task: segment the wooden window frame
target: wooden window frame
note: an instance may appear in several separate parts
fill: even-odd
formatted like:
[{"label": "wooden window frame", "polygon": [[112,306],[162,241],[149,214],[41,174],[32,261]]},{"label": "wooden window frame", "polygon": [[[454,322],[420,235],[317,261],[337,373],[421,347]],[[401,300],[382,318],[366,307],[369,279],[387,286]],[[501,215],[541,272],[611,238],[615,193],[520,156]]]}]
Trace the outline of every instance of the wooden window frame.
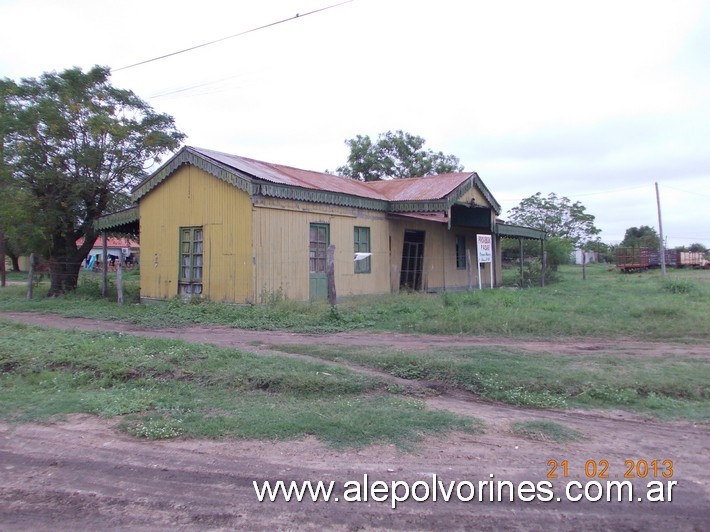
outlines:
[{"label": "wooden window frame", "polygon": [[465,235],[456,235],[455,240],[455,245],[456,267],[459,270],[466,270],[466,239]]},{"label": "wooden window frame", "polygon": [[198,295],[202,293],[203,285],[204,263],[204,230],[202,226],[193,226],[189,227],[180,227],[179,232],[179,259],[178,294],[191,294]]},{"label": "wooden window frame", "polygon": [[[371,232],[370,227],[360,226],[354,226],[354,253],[362,252],[371,253]],[[354,274],[367,274],[371,273],[371,257],[366,258],[358,261],[354,261]],[[362,235],[366,235],[366,239],[363,243]]]}]

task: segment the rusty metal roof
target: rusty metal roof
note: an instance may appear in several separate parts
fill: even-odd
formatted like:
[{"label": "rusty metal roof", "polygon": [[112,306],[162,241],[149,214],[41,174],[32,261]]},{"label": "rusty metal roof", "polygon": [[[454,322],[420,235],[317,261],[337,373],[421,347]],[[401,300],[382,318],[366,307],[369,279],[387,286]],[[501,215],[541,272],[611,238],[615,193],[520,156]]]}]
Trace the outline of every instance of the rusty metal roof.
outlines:
[{"label": "rusty metal roof", "polygon": [[468,179],[476,174],[471,172],[442,174],[430,176],[370,182],[365,185],[381,193],[391,201],[421,201],[442,199],[452,192]]},{"label": "rusty metal roof", "polygon": [[260,161],[248,158],[200,148],[192,148],[192,150],[221,163],[243,172],[255,178],[274,183],[312,189],[353,195],[386,201],[390,199],[378,191],[369,187],[367,183],[341,176],[320,172],[299,169],[287,166]]},{"label": "rusty metal roof", "polygon": [[309,191],[315,194],[308,199],[319,202],[404,212],[431,212],[447,210],[468,188],[475,187],[481,191],[496,213],[500,212],[499,205],[475,172],[466,172],[372,182],[364,182],[338,175],[300,169],[206,149],[185,146],[158,170],[133,189],[133,197],[136,202],[184,164],[194,164],[250,194],[258,193],[294,199],[305,199],[297,190]]},{"label": "rusty metal roof", "polygon": [[196,152],[262,180],[280,184],[354,195],[388,201],[421,201],[442,199],[475,174],[470,172],[443,174],[432,176],[369,182],[363,182],[342,176],[300,169],[256,160],[206,149],[192,148]]}]

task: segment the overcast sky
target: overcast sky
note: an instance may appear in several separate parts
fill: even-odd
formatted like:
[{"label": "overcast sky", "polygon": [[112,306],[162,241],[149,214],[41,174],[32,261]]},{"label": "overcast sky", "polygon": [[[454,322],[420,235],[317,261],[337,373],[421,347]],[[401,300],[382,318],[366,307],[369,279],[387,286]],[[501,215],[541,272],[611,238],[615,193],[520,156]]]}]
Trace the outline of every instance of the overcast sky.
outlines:
[{"label": "overcast sky", "polygon": [[400,129],[427,139],[426,147],[459,157],[466,170],[477,172],[503,208],[502,217],[525,197],[553,192],[584,204],[609,244],[622,241],[626,228],[643,225],[658,227],[654,182],[659,182],[664,233],[670,247],[698,242],[710,247],[710,1],[574,1],[360,0],[157,61],[121,70],[125,66],[336,4],[338,0],[187,1],[177,0],[0,0],[0,76],[17,80],[77,66],[87,69],[96,64],[112,67],[114,86],[132,90],[159,111],[173,115],[191,145],[317,171],[333,170],[347,161],[346,139]]}]

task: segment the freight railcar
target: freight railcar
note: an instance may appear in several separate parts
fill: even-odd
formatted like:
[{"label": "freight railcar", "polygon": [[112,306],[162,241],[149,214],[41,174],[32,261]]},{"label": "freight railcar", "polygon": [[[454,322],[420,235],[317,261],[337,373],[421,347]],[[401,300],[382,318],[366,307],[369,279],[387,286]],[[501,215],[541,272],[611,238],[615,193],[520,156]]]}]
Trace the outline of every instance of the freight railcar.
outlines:
[{"label": "freight railcar", "polygon": [[[622,272],[626,273],[642,271],[652,268],[660,267],[661,263],[661,255],[660,251],[642,247],[618,247],[616,250],[616,267]],[[705,254],[701,252],[689,252],[674,250],[665,250],[665,263],[667,267],[674,267],[681,268],[685,267],[700,268],[706,268],[710,267],[710,262],[705,258]]]}]

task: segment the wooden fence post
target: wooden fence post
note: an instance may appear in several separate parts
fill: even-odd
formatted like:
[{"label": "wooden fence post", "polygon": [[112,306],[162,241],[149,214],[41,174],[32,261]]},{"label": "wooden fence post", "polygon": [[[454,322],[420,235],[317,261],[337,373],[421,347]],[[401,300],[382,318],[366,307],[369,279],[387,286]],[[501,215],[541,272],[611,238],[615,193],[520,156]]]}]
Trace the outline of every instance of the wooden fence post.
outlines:
[{"label": "wooden fence post", "polygon": [[328,300],[330,305],[333,306],[335,305],[337,300],[335,280],[334,269],[334,261],[335,245],[330,245],[327,249],[326,266],[328,290]]},{"label": "wooden fence post", "polygon": [[472,268],[470,248],[466,248],[466,265],[467,273],[468,287],[468,291],[473,291],[473,279]]},{"label": "wooden fence post", "polygon": [[28,282],[27,299],[30,300],[32,299],[33,291],[34,275],[34,271],[35,257],[34,253],[30,253],[30,258],[29,265]]},{"label": "wooden fence post", "polygon": [[123,262],[123,254],[121,250],[119,250],[119,257],[117,261],[116,281],[117,287],[117,301],[118,305],[123,305],[124,300],[123,289],[123,274],[122,270]]},{"label": "wooden fence post", "polygon": [[[5,288],[6,284],[6,262],[5,241],[4,230],[0,226],[0,286]],[[2,223],[0,220],[0,225]]]},{"label": "wooden fence post", "polygon": [[101,231],[103,243],[102,248],[102,297],[106,298],[108,295],[108,271],[107,264],[108,260],[107,243],[107,235],[105,231]]}]

